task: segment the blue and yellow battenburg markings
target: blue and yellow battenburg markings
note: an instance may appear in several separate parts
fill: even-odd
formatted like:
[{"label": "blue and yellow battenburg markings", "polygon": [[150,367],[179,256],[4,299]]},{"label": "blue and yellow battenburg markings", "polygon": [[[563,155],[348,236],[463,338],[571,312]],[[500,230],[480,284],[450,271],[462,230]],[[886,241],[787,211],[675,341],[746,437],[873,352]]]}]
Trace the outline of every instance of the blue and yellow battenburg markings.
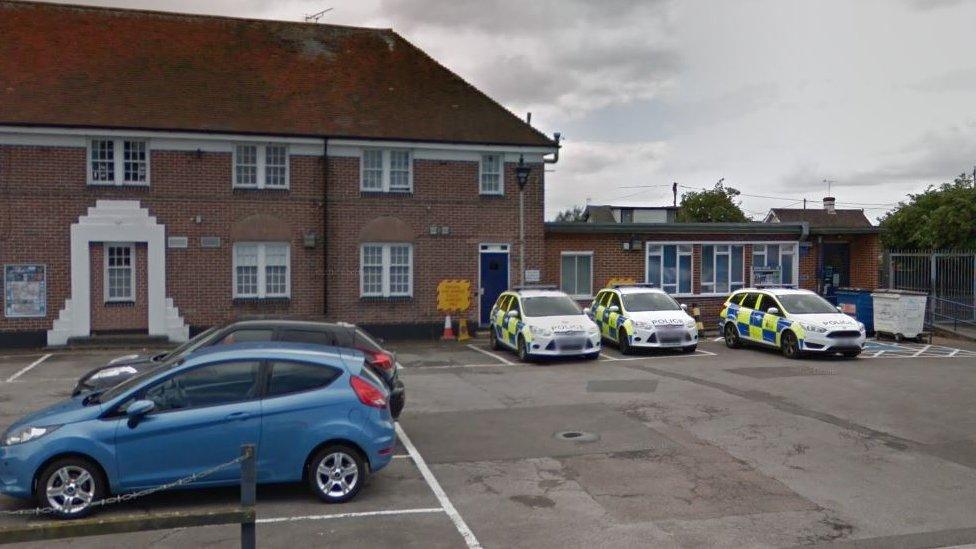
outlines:
[{"label": "blue and yellow battenburg markings", "polygon": [[734,303],[728,303],[720,315],[729,322],[733,322],[740,336],[749,340],[765,342],[779,346],[781,342],[781,336],[783,331],[790,328],[797,337],[801,345],[805,334],[802,328],[797,322],[778,316],[755,310],[745,309]]},{"label": "blue and yellow battenburg markings", "polygon": [[521,332],[527,344],[532,341],[532,336],[531,331],[527,329],[521,318],[506,318],[504,312],[495,307],[491,314],[493,327],[497,330],[496,335],[510,345],[516,348],[518,334]]},{"label": "blue and yellow battenburg markings", "polygon": [[634,329],[632,321],[623,314],[616,312],[611,312],[608,307],[602,305],[598,305],[591,309],[592,317],[599,327],[603,336],[612,340],[617,341],[621,330],[629,338],[633,336]]}]

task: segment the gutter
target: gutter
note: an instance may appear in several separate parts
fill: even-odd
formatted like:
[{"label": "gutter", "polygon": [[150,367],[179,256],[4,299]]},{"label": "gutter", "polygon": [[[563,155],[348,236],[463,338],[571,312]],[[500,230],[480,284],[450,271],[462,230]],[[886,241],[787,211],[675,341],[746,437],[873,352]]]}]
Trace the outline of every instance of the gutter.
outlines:
[{"label": "gutter", "polygon": [[761,223],[648,223],[638,224],[559,222],[546,222],[545,227],[545,233],[590,234],[739,234],[743,235],[762,234],[777,234],[794,235],[802,237],[807,236],[807,228],[805,223],[777,223],[773,224]]}]

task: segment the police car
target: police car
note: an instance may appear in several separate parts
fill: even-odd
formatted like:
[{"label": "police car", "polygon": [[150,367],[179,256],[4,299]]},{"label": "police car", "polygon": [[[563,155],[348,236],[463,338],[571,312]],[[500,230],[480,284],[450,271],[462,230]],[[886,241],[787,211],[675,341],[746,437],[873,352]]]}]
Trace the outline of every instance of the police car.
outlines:
[{"label": "police car", "polygon": [[600,291],[586,313],[600,327],[602,338],[616,343],[621,353],[628,354],[636,348],[677,348],[687,352],[694,352],[699,339],[695,320],[673,298],[663,291],[649,285],[635,284],[631,285],[619,285]]},{"label": "police car", "polygon": [[601,338],[598,326],[585,315],[575,301],[563,292],[546,288],[520,288],[500,294],[490,314],[489,338],[492,349],[508,348],[515,351],[523,361],[546,357],[581,356],[590,359],[598,358],[601,347]]},{"label": "police car", "polygon": [[824,354],[841,354],[852,359],[861,353],[865,342],[865,328],[863,324],[844,314],[824,299],[812,291],[795,289],[758,289],[748,288],[732,293],[725,303],[719,321],[726,345],[731,348],[741,347],[743,343],[752,343],[779,348],[787,358],[796,359],[807,353]]}]

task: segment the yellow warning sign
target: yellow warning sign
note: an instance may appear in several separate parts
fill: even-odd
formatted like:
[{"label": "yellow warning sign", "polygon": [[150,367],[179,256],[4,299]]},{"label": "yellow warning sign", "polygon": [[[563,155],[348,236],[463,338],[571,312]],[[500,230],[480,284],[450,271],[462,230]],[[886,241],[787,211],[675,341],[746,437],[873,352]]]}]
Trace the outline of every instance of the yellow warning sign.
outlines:
[{"label": "yellow warning sign", "polygon": [[611,277],[607,282],[605,287],[610,288],[616,285],[636,284],[636,279],[632,277]]},{"label": "yellow warning sign", "polygon": [[458,279],[441,280],[437,287],[437,309],[443,312],[465,312],[471,307],[471,286],[470,281]]}]

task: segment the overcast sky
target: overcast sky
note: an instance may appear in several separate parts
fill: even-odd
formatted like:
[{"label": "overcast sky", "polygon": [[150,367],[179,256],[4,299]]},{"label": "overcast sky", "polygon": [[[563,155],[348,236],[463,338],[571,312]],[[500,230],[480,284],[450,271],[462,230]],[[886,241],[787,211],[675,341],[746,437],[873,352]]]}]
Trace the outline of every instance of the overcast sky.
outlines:
[{"label": "overcast sky", "polygon": [[313,0],[259,1],[255,0],[76,0],[71,2],[290,20],[332,6],[321,22],[392,28],[519,115],[532,111],[534,125],[548,134],[560,130],[565,138],[561,159],[547,176],[547,217],[578,203],[670,204],[672,180],[691,188],[710,186],[720,178],[747,194],[781,198],[743,197],[743,209],[758,219],[771,207],[798,207],[805,197],[817,208],[830,180],[840,207],[864,207],[872,220],[907,194],[973,170],[976,154],[976,2],[961,0]]}]

